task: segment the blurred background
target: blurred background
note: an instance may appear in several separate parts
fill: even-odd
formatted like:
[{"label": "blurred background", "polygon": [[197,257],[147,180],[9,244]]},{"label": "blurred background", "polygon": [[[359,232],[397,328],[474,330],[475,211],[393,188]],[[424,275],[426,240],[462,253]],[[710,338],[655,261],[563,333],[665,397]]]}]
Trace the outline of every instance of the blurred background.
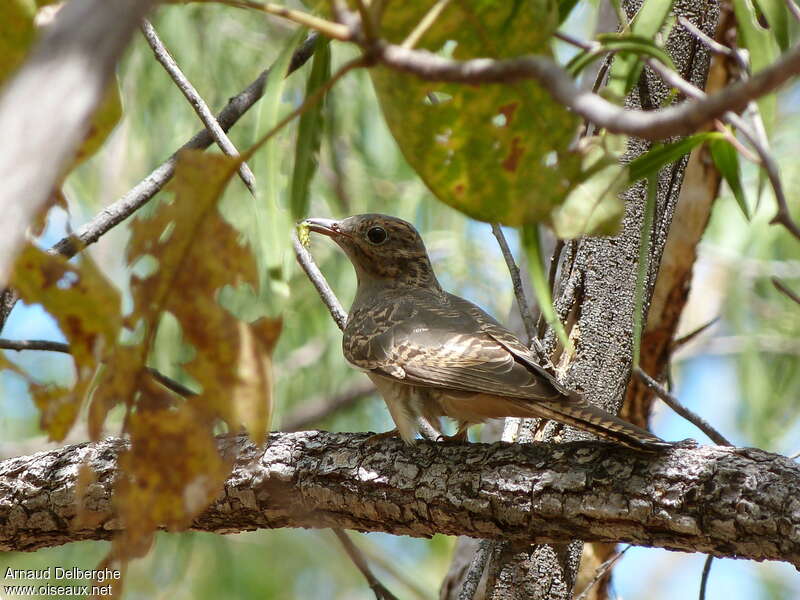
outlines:
[{"label": "blurred background", "polygon": [[[688,332],[718,316],[719,322],[678,351],[672,368],[676,393],[683,403],[709,421],[734,443],[786,454],[800,452],[800,308],[775,290],[768,278],[776,276],[800,290],[800,255],[797,244],[781,227],[768,225],[775,206],[768,189],[760,196],[757,171],[745,168],[747,199],[755,209],[752,221],[746,222],[728,190],[723,190],[701,247],[682,330]],[[504,323],[517,319],[508,274],[488,225],[472,221],[435,200],[405,161],[384,124],[367,72],[348,74],[329,95],[324,111],[325,132],[311,194],[310,216],[340,217],[362,212],[385,212],[413,221],[424,237],[443,286],[474,301]],[[374,597],[329,531],[278,530],[223,536],[199,533],[161,534],[150,555],[129,565],[124,598],[265,598],[366,599]],[[340,351],[341,334],[284,243],[285,253],[270,257],[270,292],[265,311],[283,315],[284,330],[276,351],[277,404],[273,430],[298,421],[304,408],[338,397],[344,407],[305,427],[340,431],[385,431],[393,426],[381,399],[364,392],[366,377],[347,366]],[[140,35],[118,70],[125,116],[100,152],[71,174],[65,188],[71,215],[54,208],[40,243],[47,247],[126,192],[200,128],[194,112],[159,64]],[[162,6],[151,21],[194,86],[216,111],[248,84],[290,44],[296,32],[284,23],[259,14],[215,5]],[[449,562],[453,538],[418,540],[381,534],[353,535],[380,579],[401,598],[435,598]],[[705,556],[632,547],[614,569],[613,592],[627,600],[682,598],[696,595]],[[788,564],[717,560],[712,566],[707,599],[800,599],[800,575]],[[287,236],[293,223],[286,208],[297,124],[293,124],[250,161],[271,222],[279,224],[278,235]],[[0,459],[51,447],[38,429],[38,415],[21,380],[7,373],[0,374]],[[791,206],[800,201],[800,165],[797,142],[800,137],[800,85],[782,91],[773,142]],[[50,566],[94,568],[109,548],[106,542],[82,542],[30,553],[2,553],[0,568],[39,568]],[[327,239],[312,238],[312,252],[346,308],[355,290],[355,277],[347,260]],[[3,333],[3,338],[64,340],[52,319],[38,307],[18,304]],[[122,254],[128,231],[123,223],[90,248],[92,256],[126,294],[128,275]],[[49,352],[6,353],[44,381],[70,381],[71,359]],[[269,107],[258,103],[230,132],[239,149],[250,146],[270,125]],[[226,213],[252,237],[262,235],[250,225],[252,199],[236,177],[225,194]],[[695,438],[706,444],[705,436],[660,404],[651,421],[655,433],[667,439]],[[155,367],[180,380],[181,341],[165,327],[152,360]],[[283,115],[302,102],[309,65],[288,78],[278,108]],[[584,37],[595,28],[596,7],[585,2],[572,15],[565,29]],[[334,68],[353,56],[352,49],[332,46]],[[87,439],[79,426],[68,441]],[[117,433],[112,418],[106,433]],[[559,56],[566,59],[569,51],[559,47]],[[515,249],[516,234],[507,232]]]}]

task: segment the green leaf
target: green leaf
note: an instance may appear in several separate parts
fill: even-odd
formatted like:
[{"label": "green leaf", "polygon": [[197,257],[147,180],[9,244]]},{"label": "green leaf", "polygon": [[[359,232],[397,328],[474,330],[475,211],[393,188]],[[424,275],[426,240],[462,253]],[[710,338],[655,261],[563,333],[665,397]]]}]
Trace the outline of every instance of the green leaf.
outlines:
[{"label": "green leaf", "polygon": [[663,167],[676,161],[702,143],[708,141],[723,139],[722,133],[714,132],[706,132],[689,136],[673,143],[656,145],[650,150],[629,163],[628,168],[628,183],[632,184],[641,179],[656,173]]},{"label": "green leaf", "polygon": [[[320,101],[303,113],[299,121],[295,152],[295,159],[290,192],[290,204],[292,217],[297,220],[307,216],[308,206],[309,185],[316,169],[316,156],[319,152],[323,119],[324,102]],[[318,37],[316,44],[316,49],[306,87],[305,98],[309,97],[330,78],[331,55],[328,38]]]},{"label": "green leaf", "polygon": [[[479,220],[513,225],[550,221],[552,209],[560,204],[580,176],[580,155],[569,148],[579,121],[535,83],[522,81],[513,85],[488,85],[474,86],[422,81],[412,75],[377,66],[370,71],[388,126],[409,163],[439,200]],[[515,8],[514,3],[464,2],[450,3],[420,41],[420,46],[437,53],[452,51],[454,58],[505,57],[534,53],[550,55],[550,39],[558,24],[558,3],[554,0],[524,0]],[[383,18],[383,34],[392,42],[401,42],[427,12],[430,2],[413,1],[389,3]]]},{"label": "green leaf", "polygon": [[670,55],[651,40],[638,35],[622,34],[601,34],[596,37],[601,44],[599,48],[580,52],[567,64],[566,69],[572,76],[577,76],[580,72],[592,63],[610,52],[621,54],[631,53],[637,56],[647,56],[660,61],[671,69],[676,70]]},{"label": "green leaf", "polygon": [[745,197],[741,179],[741,171],[738,152],[735,149],[725,138],[715,140],[710,143],[710,149],[712,158],[717,168],[731,190],[742,212],[748,221],[751,217],[747,202]]},{"label": "green leaf", "polygon": [[551,291],[544,270],[544,262],[542,257],[539,230],[537,225],[524,225],[522,229],[522,241],[526,256],[532,286],[541,312],[549,326],[554,329],[563,347],[571,352],[572,345],[561,322],[558,318],[553,307]]},{"label": "green leaf", "polygon": [[[778,43],[775,36],[759,24],[757,12],[751,0],[733,0],[734,11],[738,25],[739,44],[749,51],[751,70],[755,73],[762,70],[774,62],[779,54]],[[772,130],[776,113],[777,102],[774,94],[770,94],[760,98],[757,102],[766,129],[768,133]]]},{"label": "green leaf", "polygon": [[553,211],[552,226],[558,237],[562,239],[572,239],[590,232],[600,235],[614,235],[618,230],[624,207],[619,195],[627,183],[627,167],[619,163],[628,139],[624,136],[606,135],[581,140],[584,154],[582,181],[571,190],[563,203]]},{"label": "green leaf", "polygon": [[577,4],[579,0],[559,0],[558,5],[558,11],[559,15],[558,20],[559,24],[563,23],[569,16],[573,9]]},{"label": "green leaf", "polygon": [[786,51],[790,46],[789,23],[789,15],[785,0],[757,0],[758,6],[763,14],[778,45],[782,51]]},{"label": "green leaf", "polygon": [[[642,67],[642,62],[639,56],[632,54],[625,54],[616,57],[612,65],[609,76],[609,82],[603,93],[620,102],[637,83]],[[645,39],[652,40],[664,24],[672,6],[672,0],[646,0],[634,18],[631,23],[631,33]]]},{"label": "green leaf", "polygon": [[[254,203],[255,229],[253,240],[259,265],[259,297],[267,307],[268,313],[274,315],[281,312],[281,308],[289,293],[285,281],[288,275],[287,265],[291,219],[289,213],[281,204],[281,192],[285,187],[281,170],[283,155],[279,140],[281,135],[276,135],[263,146],[264,174],[257,179],[263,187],[263,195],[249,201]],[[259,129],[256,133],[256,138],[276,125],[281,117],[281,106],[287,71],[293,52],[306,35],[305,30],[300,29],[286,44],[270,70],[266,80],[259,116]]]},{"label": "green leaf", "polygon": [[647,194],[642,226],[642,231],[639,248],[636,285],[634,295],[634,302],[633,325],[634,330],[633,339],[633,367],[639,366],[640,360],[641,343],[644,321],[644,292],[649,270],[650,249],[658,185],[658,175],[655,173],[648,177],[647,186]]}]

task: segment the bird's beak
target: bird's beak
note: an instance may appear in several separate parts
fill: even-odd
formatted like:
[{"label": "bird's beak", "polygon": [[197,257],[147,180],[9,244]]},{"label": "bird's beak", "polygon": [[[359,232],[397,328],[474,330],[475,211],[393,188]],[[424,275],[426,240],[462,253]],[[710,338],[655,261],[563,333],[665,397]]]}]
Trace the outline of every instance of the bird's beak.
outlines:
[{"label": "bird's beak", "polygon": [[319,218],[309,218],[303,222],[311,231],[335,238],[345,234],[341,230],[337,221],[331,219]]}]

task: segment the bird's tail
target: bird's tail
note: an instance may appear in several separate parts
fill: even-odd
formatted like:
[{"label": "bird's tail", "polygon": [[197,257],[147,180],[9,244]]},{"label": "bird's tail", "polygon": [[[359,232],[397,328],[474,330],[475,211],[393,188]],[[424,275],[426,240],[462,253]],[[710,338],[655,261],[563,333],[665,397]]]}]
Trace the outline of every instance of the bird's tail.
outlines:
[{"label": "bird's tail", "polygon": [[601,437],[635,449],[648,450],[653,451],[658,449],[670,447],[670,443],[639,427],[625,421],[587,402],[575,393],[555,401],[538,401],[533,405],[528,405],[538,417],[551,419],[595,434]]}]

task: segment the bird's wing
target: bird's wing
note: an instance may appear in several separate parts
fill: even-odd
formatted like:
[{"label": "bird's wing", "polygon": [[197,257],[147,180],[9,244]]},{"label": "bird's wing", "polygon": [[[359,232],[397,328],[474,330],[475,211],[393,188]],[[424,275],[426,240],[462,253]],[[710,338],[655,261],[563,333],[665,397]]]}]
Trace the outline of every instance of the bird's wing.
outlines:
[{"label": "bird's wing", "polygon": [[352,314],[345,333],[344,348],[346,358],[357,366],[407,383],[463,391],[538,400],[555,400],[563,397],[562,392],[549,376],[536,365],[529,351],[507,330],[475,305],[452,295],[443,296],[425,291],[420,291],[375,305]]}]

